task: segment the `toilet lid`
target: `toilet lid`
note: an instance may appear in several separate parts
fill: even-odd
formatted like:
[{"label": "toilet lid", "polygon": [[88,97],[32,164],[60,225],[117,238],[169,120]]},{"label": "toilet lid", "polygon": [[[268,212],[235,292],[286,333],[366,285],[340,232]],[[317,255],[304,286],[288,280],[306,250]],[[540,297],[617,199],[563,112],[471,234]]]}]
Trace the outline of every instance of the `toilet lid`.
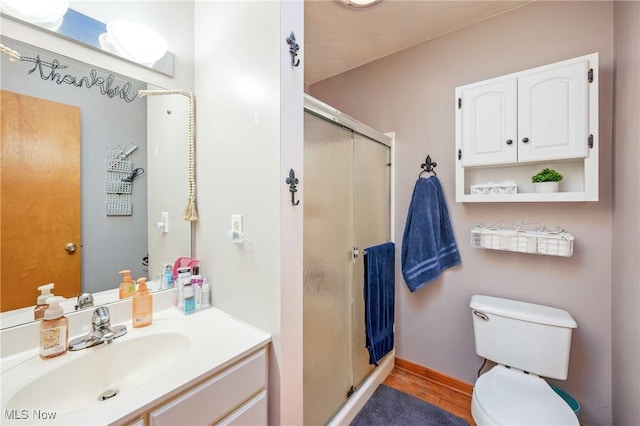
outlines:
[{"label": "toilet lid", "polygon": [[498,365],[488,372],[479,377],[475,384],[473,393],[477,408],[497,424],[502,425],[579,425],[578,419],[571,408],[542,378]]}]

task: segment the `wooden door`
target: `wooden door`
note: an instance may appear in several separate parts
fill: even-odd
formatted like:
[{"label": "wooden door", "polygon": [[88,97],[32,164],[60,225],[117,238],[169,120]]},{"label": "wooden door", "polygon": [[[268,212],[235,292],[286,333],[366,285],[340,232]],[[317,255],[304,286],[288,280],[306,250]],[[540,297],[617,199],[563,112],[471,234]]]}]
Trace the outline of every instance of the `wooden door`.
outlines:
[{"label": "wooden door", "polygon": [[462,89],[460,96],[459,106],[461,110],[462,128],[462,163],[464,167],[473,166],[513,163],[517,162],[517,78],[493,79],[492,80],[471,85]]},{"label": "wooden door", "polygon": [[[51,282],[55,283],[54,294],[72,298],[81,292],[80,198],[80,109],[76,107],[10,92],[2,90],[1,95],[1,166],[0,171],[1,193],[1,312],[35,304],[38,295],[37,286]],[[71,254],[64,249],[68,243],[75,244],[76,250]]]},{"label": "wooden door", "polygon": [[583,158],[588,156],[588,141],[589,125],[588,76],[589,62],[584,59],[567,64],[552,65],[539,71],[530,73],[518,79],[518,162],[526,162],[574,158]]}]

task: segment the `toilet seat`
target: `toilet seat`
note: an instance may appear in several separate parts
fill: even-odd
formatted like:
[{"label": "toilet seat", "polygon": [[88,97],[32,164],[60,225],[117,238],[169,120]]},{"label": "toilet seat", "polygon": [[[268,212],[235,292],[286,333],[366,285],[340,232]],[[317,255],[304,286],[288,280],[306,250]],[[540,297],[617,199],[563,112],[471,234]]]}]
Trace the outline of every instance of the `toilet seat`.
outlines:
[{"label": "toilet seat", "polygon": [[488,372],[479,377],[474,386],[472,402],[472,416],[478,425],[566,425],[579,426],[579,421],[571,408],[542,378],[500,365],[497,365]]}]

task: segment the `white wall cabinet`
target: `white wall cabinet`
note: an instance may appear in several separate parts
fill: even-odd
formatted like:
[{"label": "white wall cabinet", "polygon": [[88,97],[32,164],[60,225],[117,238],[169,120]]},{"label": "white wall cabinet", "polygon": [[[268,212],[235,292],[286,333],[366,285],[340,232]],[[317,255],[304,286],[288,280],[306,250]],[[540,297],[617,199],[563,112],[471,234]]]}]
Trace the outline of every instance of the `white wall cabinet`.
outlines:
[{"label": "white wall cabinet", "polygon": [[[597,140],[598,112],[597,53],[456,88],[456,202],[487,201],[595,201],[598,197],[598,153]],[[564,175],[560,193],[535,194],[529,178],[543,167],[552,167]],[[513,180],[518,186],[518,194],[472,194],[471,186],[476,184],[499,183]]]}]

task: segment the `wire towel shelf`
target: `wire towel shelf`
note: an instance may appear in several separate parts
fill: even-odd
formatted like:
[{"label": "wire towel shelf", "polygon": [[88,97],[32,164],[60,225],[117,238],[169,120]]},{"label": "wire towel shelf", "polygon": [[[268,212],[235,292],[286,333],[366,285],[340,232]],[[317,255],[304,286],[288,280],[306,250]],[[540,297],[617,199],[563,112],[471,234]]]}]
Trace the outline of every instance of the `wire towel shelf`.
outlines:
[{"label": "wire towel shelf", "polygon": [[570,257],[573,253],[574,236],[570,234],[561,228],[557,227],[553,230],[548,229],[545,225],[537,223],[525,223],[522,219],[512,222],[496,222],[490,226],[480,224],[471,230],[471,246],[477,248],[545,255],[551,255],[565,257]]}]

